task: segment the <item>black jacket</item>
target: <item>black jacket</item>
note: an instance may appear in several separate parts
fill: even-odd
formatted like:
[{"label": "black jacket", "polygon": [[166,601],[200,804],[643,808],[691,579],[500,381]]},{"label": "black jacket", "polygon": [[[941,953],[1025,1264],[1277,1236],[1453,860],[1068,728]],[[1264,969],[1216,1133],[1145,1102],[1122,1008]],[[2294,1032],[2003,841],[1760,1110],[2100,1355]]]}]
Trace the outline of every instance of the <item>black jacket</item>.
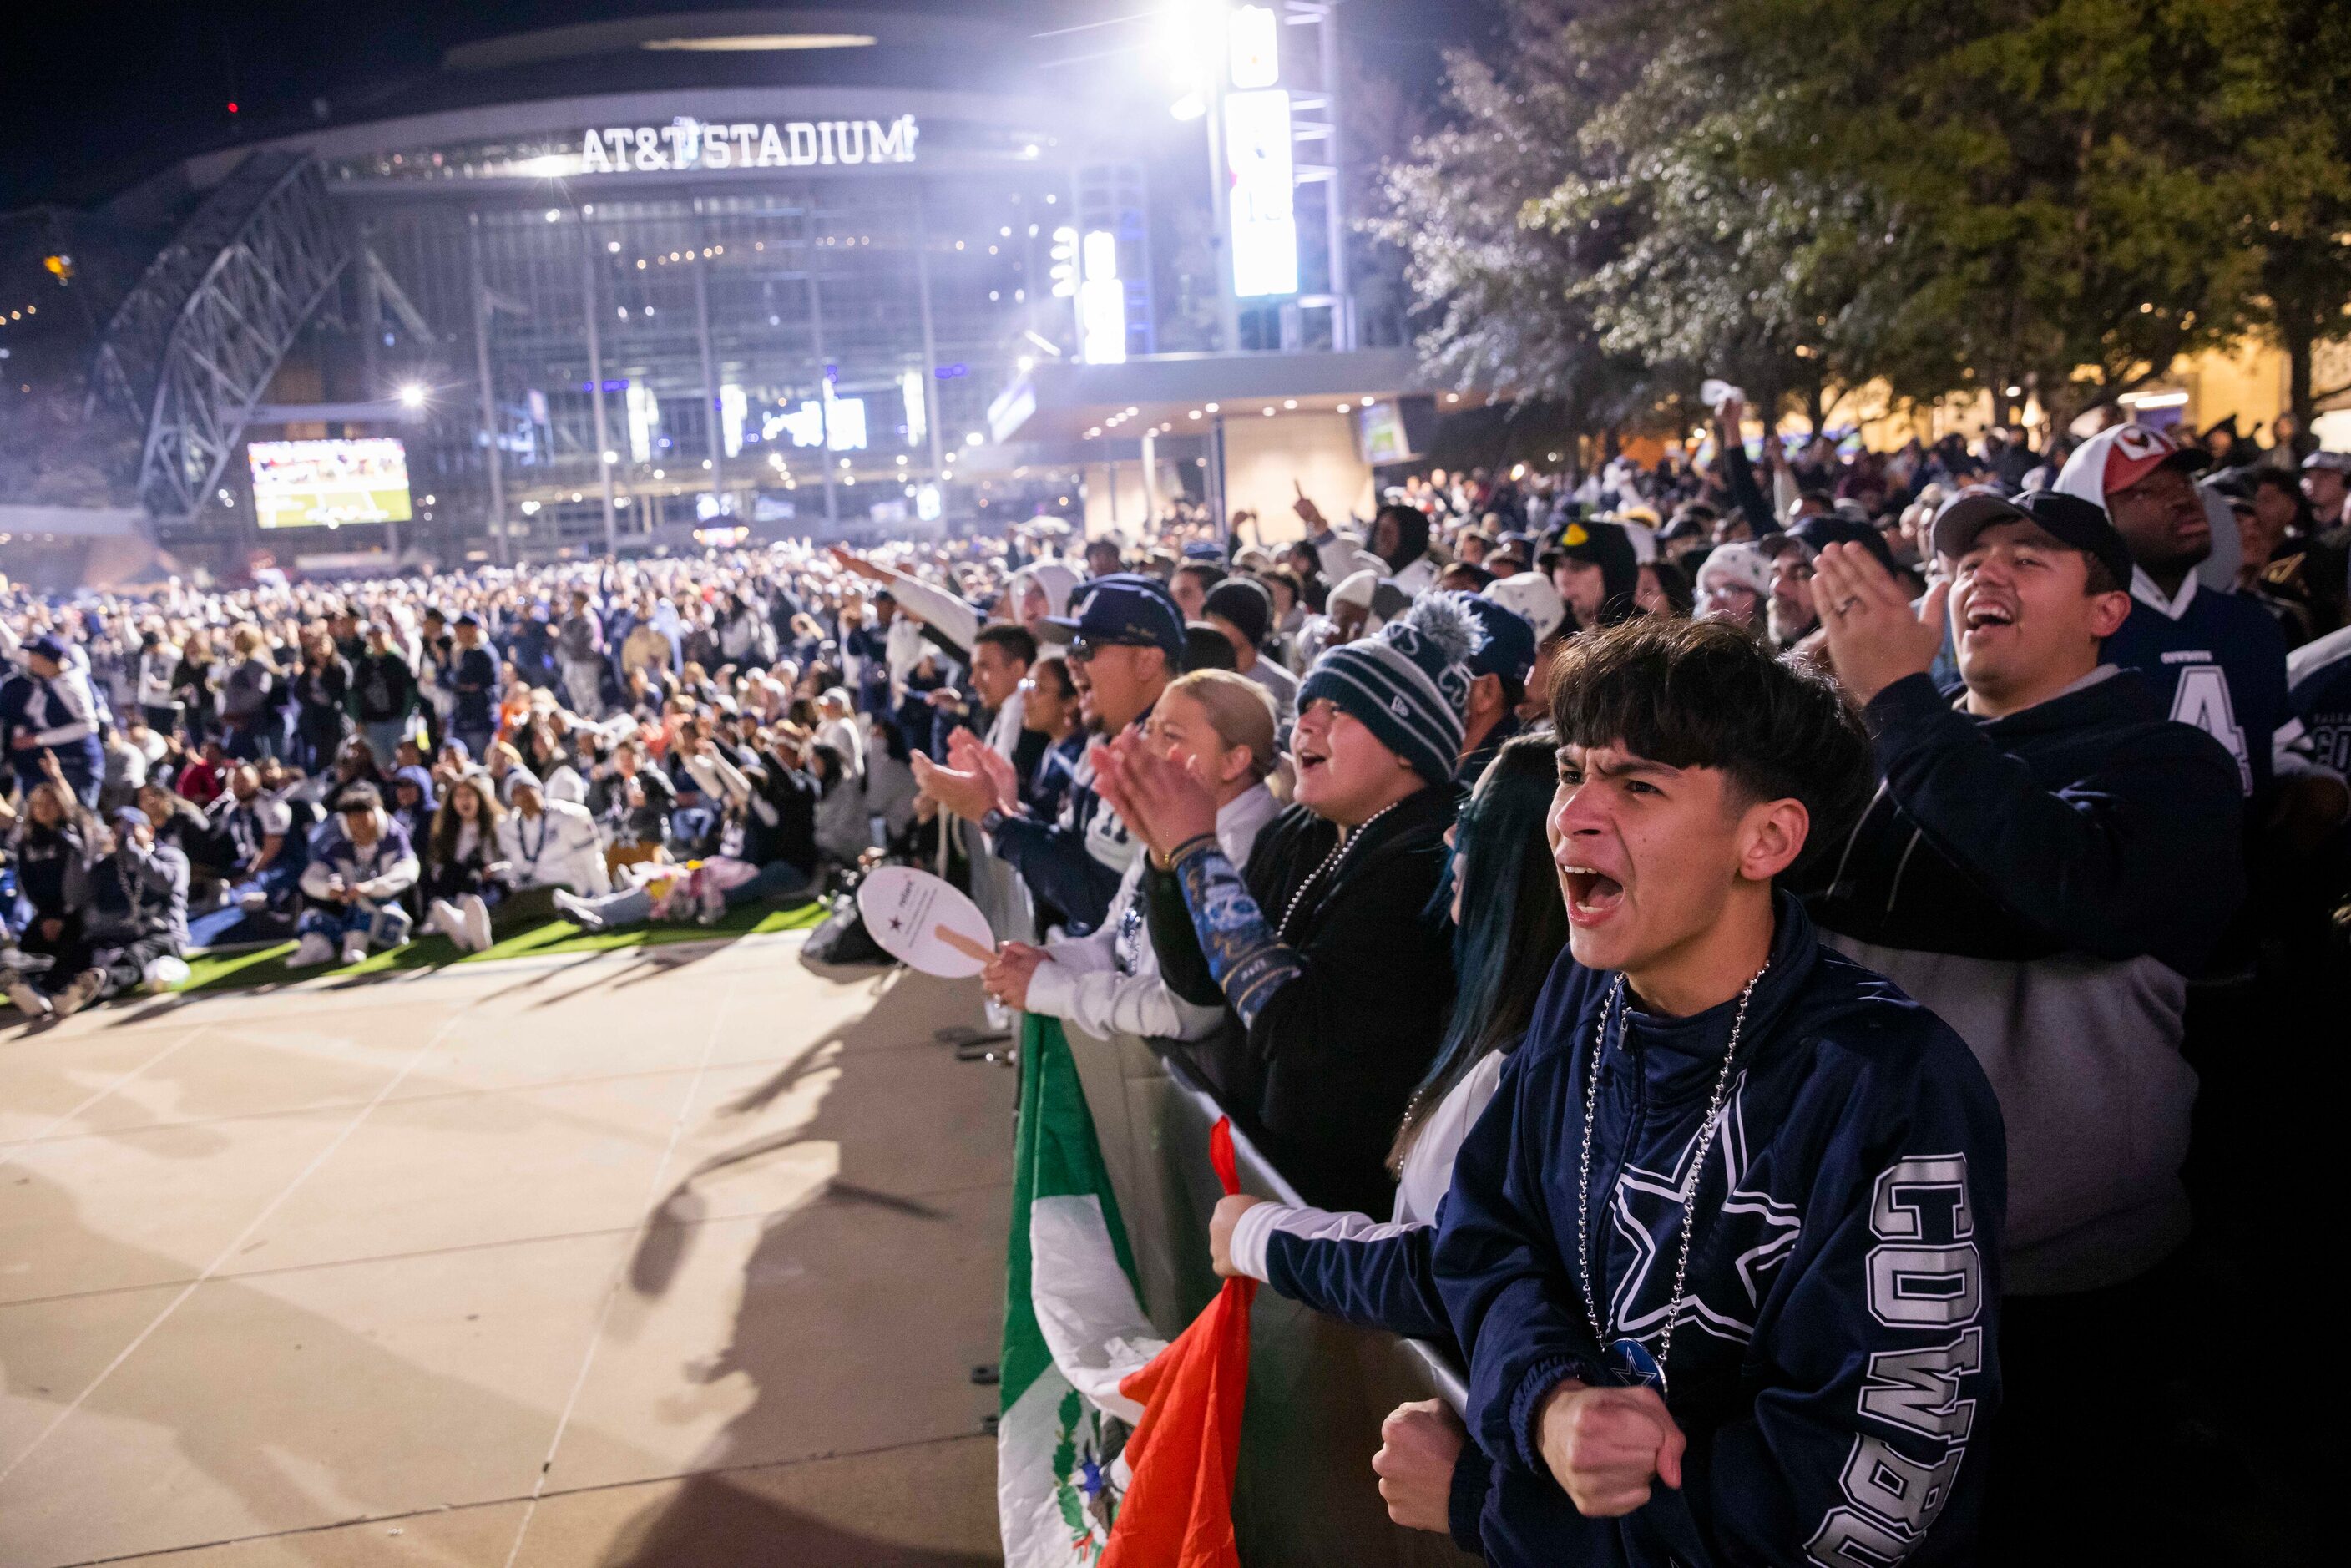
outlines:
[{"label": "black jacket", "polygon": [[1179,854],[1172,872],[1147,866],[1141,885],[1164,979],[1177,996],[1201,1006],[1227,1006],[1228,1027],[1215,1038],[1178,1047],[1265,1153],[1311,1204],[1384,1215],[1394,1196],[1384,1161],[1413,1088],[1424,1075],[1445,1030],[1453,980],[1447,927],[1429,909],[1447,855],[1442,839],[1454,815],[1450,786],[1426,788],[1361,829],[1332,875],[1322,872],[1338,841],[1336,827],[1301,806],[1290,806],[1260,833],[1238,883],[1216,850]]},{"label": "black jacket", "polygon": [[1959,709],[1922,674],[1887,686],[1865,709],[1882,787],[1846,841],[1814,861],[1808,907],[1820,925],[1848,937],[1890,946],[2003,960],[2030,960],[2074,951],[2112,960],[2147,956],[2190,974],[2214,948],[2245,894],[2240,824],[2241,796],[2234,760],[2201,729],[2169,721],[2137,673],[2120,671],[2002,719],[1980,720]]}]

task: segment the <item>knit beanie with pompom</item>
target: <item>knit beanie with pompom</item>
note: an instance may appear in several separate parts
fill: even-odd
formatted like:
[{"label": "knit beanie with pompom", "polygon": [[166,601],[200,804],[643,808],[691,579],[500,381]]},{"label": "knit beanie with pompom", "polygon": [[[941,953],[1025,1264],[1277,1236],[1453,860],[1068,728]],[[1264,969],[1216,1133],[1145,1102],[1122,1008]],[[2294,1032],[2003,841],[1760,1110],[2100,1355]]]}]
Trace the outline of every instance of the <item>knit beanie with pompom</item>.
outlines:
[{"label": "knit beanie with pompom", "polygon": [[1458,592],[1436,592],[1422,596],[1403,617],[1385,625],[1376,636],[1332,648],[1317,659],[1298,693],[1299,708],[1325,697],[1363,724],[1404,761],[1431,783],[1447,784],[1453,778],[1464,735],[1464,714],[1473,678],[1467,662],[1486,636],[1483,628]]}]

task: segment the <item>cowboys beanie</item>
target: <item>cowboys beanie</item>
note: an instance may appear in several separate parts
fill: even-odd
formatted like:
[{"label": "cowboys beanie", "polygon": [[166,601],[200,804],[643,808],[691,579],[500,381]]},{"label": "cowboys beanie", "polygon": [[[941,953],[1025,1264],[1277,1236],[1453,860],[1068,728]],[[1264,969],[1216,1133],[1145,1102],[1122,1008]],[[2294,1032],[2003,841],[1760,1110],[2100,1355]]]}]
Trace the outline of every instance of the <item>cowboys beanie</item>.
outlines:
[{"label": "cowboys beanie", "polygon": [[1379,740],[1431,784],[1448,783],[1454,775],[1464,734],[1463,714],[1473,678],[1468,663],[1485,634],[1473,612],[1465,608],[1466,593],[1446,592],[1424,595],[1401,619],[1387,623],[1376,636],[1332,648],[1317,659],[1298,694],[1299,707],[1325,698],[1368,727]]}]

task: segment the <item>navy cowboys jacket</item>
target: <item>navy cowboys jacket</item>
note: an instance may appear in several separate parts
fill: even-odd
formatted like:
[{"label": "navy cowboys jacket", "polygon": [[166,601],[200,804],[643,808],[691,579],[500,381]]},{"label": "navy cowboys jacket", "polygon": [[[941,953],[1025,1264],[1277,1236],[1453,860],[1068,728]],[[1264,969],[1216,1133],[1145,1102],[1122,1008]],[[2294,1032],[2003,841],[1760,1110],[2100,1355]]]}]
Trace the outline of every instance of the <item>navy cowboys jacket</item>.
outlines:
[{"label": "navy cowboys jacket", "polygon": [[[1682,1490],[1656,1485],[1650,1502],[1618,1521],[1582,1517],[1541,1458],[1537,1422],[1546,1396],[1567,1377],[1605,1384],[1579,1291],[1578,1174],[1589,1051],[1612,976],[1585,970],[1563,954],[1489,1108],[1460,1150],[1434,1255],[1437,1289],[1470,1365],[1469,1424],[1497,1468],[1479,1531],[1493,1564],[1953,1563],[1970,1561],[1984,1467],[1978,1441],[1999,1400],[1996,1322],[2006,1160],[2000,1111],[1974,1056],[1949,1029],[1881,977],[1820,945],[1798,901],[1782,893],[1771,967],[1754,991],[1717,1136],[1698,1183],[1686,1301],[1667,1365],[1668,1408],[1689,1439]],[[1677,1201],[1731,1027],[1736,1000],[1687,1019],[1633,1014],[1603,1054],[1591,1160],[1591,1252],[1606,1332],[1661,1346],[1680,1233]]]}]

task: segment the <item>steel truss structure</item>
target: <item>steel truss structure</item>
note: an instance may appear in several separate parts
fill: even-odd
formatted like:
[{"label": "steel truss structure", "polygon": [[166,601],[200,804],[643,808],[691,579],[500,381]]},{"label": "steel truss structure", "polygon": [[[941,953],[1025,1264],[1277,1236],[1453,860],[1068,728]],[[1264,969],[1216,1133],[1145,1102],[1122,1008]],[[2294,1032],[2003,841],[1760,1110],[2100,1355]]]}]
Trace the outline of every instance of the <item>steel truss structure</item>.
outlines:
[{"label": "steel truss structure", "polygon": [[142,503],[158,520],[179,521],[192,517],[218,483],[253,408],[261,401],[281,361],[355,253],[351,231],[329,198],[321,165],[308,155],[259,151],[245,160],[207,198],[153,262],[105,330],[93,373],[92,397],[145,432],[138,486]]}]

